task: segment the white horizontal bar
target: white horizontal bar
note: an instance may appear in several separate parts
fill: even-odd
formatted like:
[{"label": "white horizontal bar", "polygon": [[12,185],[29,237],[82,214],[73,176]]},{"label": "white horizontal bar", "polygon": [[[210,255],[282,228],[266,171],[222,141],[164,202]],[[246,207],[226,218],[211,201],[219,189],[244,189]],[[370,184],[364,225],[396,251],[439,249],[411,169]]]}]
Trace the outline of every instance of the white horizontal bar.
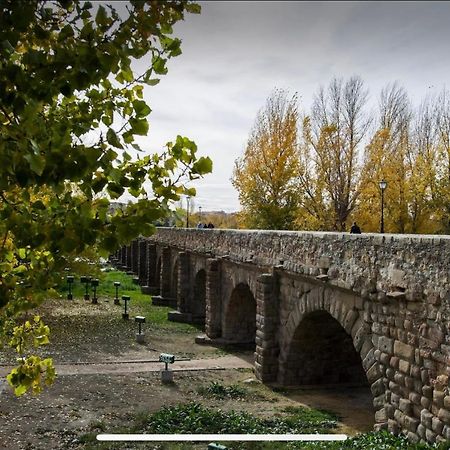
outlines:
[{"label": "white horizontal bar", "polygon": [[346,434],[100,434],[96,436],[98,441],[220,441],[308,441],[343,441],[347,439]]}]

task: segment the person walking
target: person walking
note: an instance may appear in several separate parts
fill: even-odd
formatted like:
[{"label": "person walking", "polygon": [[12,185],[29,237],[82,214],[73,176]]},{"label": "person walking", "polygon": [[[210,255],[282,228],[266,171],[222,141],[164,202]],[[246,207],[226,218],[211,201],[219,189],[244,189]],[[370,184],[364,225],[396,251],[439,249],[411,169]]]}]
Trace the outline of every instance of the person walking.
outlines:
[{"label": "person walking", "polygon": [[350,230],[350,233],[353,234],[361,234],[361,230],[359,226],[358,226],[356,222],[354,222]]}]

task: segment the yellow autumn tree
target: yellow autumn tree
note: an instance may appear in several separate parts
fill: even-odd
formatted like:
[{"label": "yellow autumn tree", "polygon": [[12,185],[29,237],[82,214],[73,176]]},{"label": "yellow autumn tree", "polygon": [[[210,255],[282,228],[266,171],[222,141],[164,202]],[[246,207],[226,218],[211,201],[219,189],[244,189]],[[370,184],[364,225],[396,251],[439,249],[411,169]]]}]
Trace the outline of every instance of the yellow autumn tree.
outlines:
[{"label": "yellow autumn tree", "polygon": [[297,135],[298,108],[296,94],[289,98],[288,93],[283,90],[275,89],[267,100],[264,108],[259,112],[247,143],[244,155],[236,160],[233,175],[231,180],[233,185],[237,190],[242,208],[240,219],[243,226],[248,228],[271,229],[293,229],[295,216],[299,205],[297,183],[299,165]]},{"label": "yellow autumn tree", "polygon": [[434,168],[435,150],[433,109],[430,100],[425,100],[414,115],[406,90],[396,83],[385,86],[381,93],[379,104],[379,113],[376,130],[365,150],[361,179],[360,195],[358,205],[355,209],[353,217],[364,231],[376,232],[380,230],[381,193],[378,182],[385,180],[388,184],[385,192],[384,213],[385,231],[393,233],[428,233],[437,231],[432,219],[432,188],[434,184],[435,172]]}]

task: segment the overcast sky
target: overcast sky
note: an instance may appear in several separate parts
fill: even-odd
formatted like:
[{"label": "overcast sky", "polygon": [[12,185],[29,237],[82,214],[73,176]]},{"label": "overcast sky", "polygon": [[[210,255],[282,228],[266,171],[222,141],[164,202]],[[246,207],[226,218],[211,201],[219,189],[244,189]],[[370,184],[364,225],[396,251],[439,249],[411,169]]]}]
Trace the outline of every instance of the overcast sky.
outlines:
[{"label": "overcast sky", "polygon": [[162,77],[159,85],[147,89],[146,97],[152,109],[149,136],[140,142],[145,149],[157,150],[179,133],[196,141],[200,154],[211,156],[214,164],[213,174],[194,184],[197,188],[196,209],[235,211],[240,208],[237,194],[230,182],[235,159],[242,154],[257,113],[276,86],[299,94],[301,109],[307,111],[319,86],[328,84],[333,77],[361,76],[370,92],[370,100],[375,108],[380,90],[386,84],[397,80],[405,87],[414,103],[418,104],[424,96],[450,85],[450,3],[444,2],[250,2],[213,2],[203,1],[201,15],[187,15],[184,21],[176,26],[174,35],[182,39],[182,54],[169,62],[167,75]]}]

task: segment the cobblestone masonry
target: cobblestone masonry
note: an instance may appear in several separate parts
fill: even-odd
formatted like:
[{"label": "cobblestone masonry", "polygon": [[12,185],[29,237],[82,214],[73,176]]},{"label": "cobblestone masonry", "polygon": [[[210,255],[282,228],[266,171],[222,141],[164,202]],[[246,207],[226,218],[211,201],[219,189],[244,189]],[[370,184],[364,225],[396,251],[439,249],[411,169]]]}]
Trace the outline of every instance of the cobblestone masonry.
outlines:
[{"label": "cobblestone masonry", "polygon": [[[435,442],[450,439],[450,402],[449,387],[450,363],[450,238],[440,236],[396,235],[261,231],[160,229],[148,240],[163,256],[161,272],[161,293],[172,294],[175,287],[185,313],[195,303],[194,290],[186,287],[186,283],[194,286],[196,267],[203,267],[206,273],[204,279],[206,331],[210,338],[221,338],[241,322],[248,324],[247,318],[239,317],[251,310],[245,299],[253,297],[256,303],[255,374],[264,382],[277,382],[283,384],[335,383],[343,380],[356,382],[365,381],[370,387],[374,400],[376,429],[386,428],[393,432],[403,432],[413,441]],[[169,273],[169,261],[179,261],[177,276]],[[129,247],[118,252],[119,261],[126,259],[129,267]],[[235,300],[243,291],[252,293]]]}]

